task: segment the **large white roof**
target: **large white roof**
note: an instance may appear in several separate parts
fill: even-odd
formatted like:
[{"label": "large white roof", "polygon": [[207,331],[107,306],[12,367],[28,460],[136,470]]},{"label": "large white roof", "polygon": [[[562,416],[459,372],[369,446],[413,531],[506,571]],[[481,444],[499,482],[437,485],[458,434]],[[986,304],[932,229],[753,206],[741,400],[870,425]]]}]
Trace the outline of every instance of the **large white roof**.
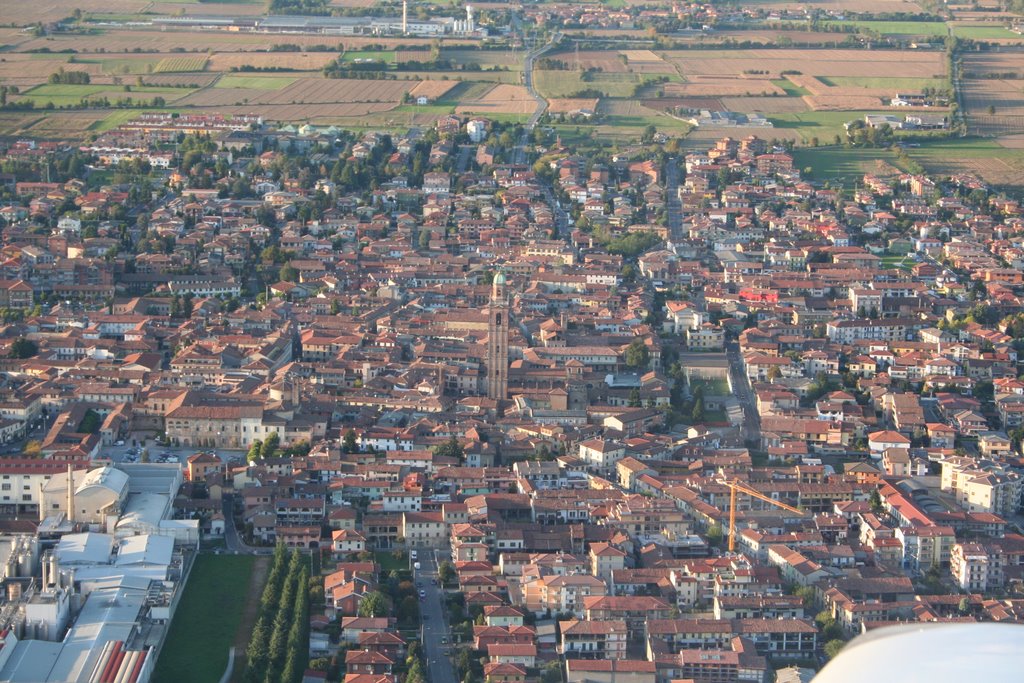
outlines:
[{"label": "large white roof", "polygon": [[854,639],[814,679],[814,683],[862,683],[866,681],[898,681],[902,683],[960,683],[964,681],[983,681],[987,683],[1020,683],[1024,669],[1024,626],[1012,624],[972,623],[915,623],[907,625],[882,628]]},{"label": "large white roof", "polygon": [[114,537],[110,535],[90,532],[67,534],[61,538],[55,550],[55,554],[61,567],[76,564],[109,564],[114,544]]}]

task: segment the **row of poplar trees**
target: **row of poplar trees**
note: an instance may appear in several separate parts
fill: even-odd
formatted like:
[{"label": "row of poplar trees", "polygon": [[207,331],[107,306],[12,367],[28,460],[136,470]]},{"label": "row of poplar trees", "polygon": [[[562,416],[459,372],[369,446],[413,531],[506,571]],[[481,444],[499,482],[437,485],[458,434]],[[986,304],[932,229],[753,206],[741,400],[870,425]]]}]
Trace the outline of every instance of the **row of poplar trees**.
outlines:
[{"label": "row of poplar trees", "polygon": [[261,598],[260,611],[246,653],[246,667],[245,680],[249,683],[301,683],[308,659],[309,593],[309,565],[297,549],[290,554],[280,543],[275,550],[272,566]]}]

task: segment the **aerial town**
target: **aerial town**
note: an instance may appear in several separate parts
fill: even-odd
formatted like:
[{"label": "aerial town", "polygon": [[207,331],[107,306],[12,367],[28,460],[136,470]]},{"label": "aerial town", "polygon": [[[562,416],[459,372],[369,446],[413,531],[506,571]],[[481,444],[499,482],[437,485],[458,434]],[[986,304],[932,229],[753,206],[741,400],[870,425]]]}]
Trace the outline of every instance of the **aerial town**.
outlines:
[{"label": "aerial town", "polygon": [[[986,681],[1017,681],[1024,652],[1024,25],[1019,2],[992,8],[883,1],[800,4],[577,2],[449,4],[305,0],[176,3],[57,1],[46,7],[0,5],[0,682],[23,683],[798,683],[860,680],[872,635],[909,631],[995,634],[1013,647],[977,655]],[[878,673],[907,665],[882,658],[873,680],[963,680]]]}]

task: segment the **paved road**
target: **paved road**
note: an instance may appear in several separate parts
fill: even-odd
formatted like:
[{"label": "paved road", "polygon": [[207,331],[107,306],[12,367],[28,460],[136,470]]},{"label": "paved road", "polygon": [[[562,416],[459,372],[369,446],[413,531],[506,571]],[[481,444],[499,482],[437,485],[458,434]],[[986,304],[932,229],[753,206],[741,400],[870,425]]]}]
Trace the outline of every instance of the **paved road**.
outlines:
[{"label": "paved road", "polygon": [[755,406],[754,397],[746,378],[737,342],[729,342],[726,347],[726,351],[730,369],[732,389],[735,396],[742,406],[744,413],[744,421],[742,431],[742,436],[745,441],[759,438],[760,432],[759,417]]},{"label": "paved road", "polygon": [[418,588],[424,591],[425,595],[420,604],[422,619],[422,644],[425,650],[430,683],[453,683],[457,681],[451,658],[443,653],[451,646],[451,631],[443,605],[443,590],[433,582],[438,576],[438,553],[420,549],[418,556],[422,569],[416,572],[416,581]]},{"label": "paved road", "polygon": [[667,224],[670,231],[671,241],[677,243],[683,240],[681,203],[678,197],[678,191],[680,176],[677,157],[671,157],[666,164],[665,180],[666,194],[666,208]]},{"label": "paved road", "polygon": [[[534,88],[533,81],[533,68],[535,59],[554,47],[562,38],[562,33],[555,33],[546,45],[528,53],[524,61],[523,78],[523,83],[538,105],[526,124],[519,144],[516,148],[514,161],[518,164],[525,164],[528,159],[526,149],[531,133],[548,107],[547,100],[540,95]],[[514,14],[514,25],[518,28],[518,17]]]},{"label": "paved road", "polygon": [[459,149],[459,154],[456,163],[456,173],[461,174],[467,170],[471,154],[475,147],[472,145],[461,145]]}]

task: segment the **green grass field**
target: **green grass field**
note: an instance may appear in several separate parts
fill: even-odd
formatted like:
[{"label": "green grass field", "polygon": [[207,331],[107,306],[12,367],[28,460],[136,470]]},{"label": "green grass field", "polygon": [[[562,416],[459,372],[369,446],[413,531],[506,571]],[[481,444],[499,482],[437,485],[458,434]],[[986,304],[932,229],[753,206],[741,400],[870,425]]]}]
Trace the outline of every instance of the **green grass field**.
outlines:
[{"label": "green grass field", "polygon": [[89,131],[102,132],[113,129],[139,116],[140,111],[130,110],[119,110],[110,114],[103,119],[95,122],[89,127]]},{"label": "green grass field", "polygon": [[872,32],[882,35],[921,36],[947,36],[947,28],[945,23],[941,22],[888,21],[835,21],[825,23],[831,26],[851,26],[862,32]]},{"label": "green grass field", "polygon": [[817,76],[817,80],[830,87],[856,87],[876,89],[885,89],[895,91],[921,91],[925,88],[949,88],[949,82],[943,78],[917,78],[895,77],[891,78],[879,77],[827,77]]},{"label": "green grass field", "polygon": [[844,123],[857,119],[863,119],[867,113],[890,113],[888,112],[848,111],[812,111],[809,112],[771,114],[769,118],[777,128],[797,130],[804,141],[808,142],[816,137],[822,145],[831,142],[836,134],[845,139],[845,132]]},{"label": "green grass field", "polygon": [[386,572],[395,571],[404,571],[410,569],[410,564],[403,552],[403,558],[396,558],[391,551],[378,551],[374,553],[375,559],[382,571]]},{"label": "green grass field", "polygon": [[127,58],[95,59],[86,59],[76,58],[75,63],[100,64],[104,73],[112,75],[133,75],[150,73],[155,66],[160,60],[152,58],[145,58],[141,57],[133,58]]},{"label": "green grass field", "polygon": [[727,396],[731,394],[727,380],[723,378],[705,378],[691,377],[689,380],[690,390],[691,394],[695,390],[697,386],[703,386],[704,396]]},{"label": "green grass field", "polygon": [[[396,51],[360,51],[354,50],[352,51],[346,51],[342,56],[342,61],[347,62],[355,62],[359,60],[383,62],[390,65],[396,64]],[[429,52],[425,52],[422,62],[429,59]]]},{"label": "green grass field", "polygon": [[128,98],[134,101],[141,100],[150,100],[157,96],[162,97],[169,102],[184,97],[192,92],[192,89],[153,86],[131,87],[131,91],[125,91],[121,86],[109,85],[80,85],[44,84],[30,89],[19,96],[19,101],[32,100],[37,108],[43,107],[49,102],[58,107],[78,105],[83,98],[93,98],[106,97],[112,101],[122,98]]},{"label": "green grass field", "polygon": [[298,79],[294,76],[257,76],[226,74],[219,79],[215,85],[216,88],[239,88],[261,90],[277,90],[286,87]]},{"label": "green grass field", "polygon": [[924,163],[952,158],[969,159],[1007,159],[1020,157],[1020,150],[1010,149],[1003,147],[993,140],[980,138],[951,138],[929,142],[924,142],[918,147],[908,148],[907,155]]},{"label": "green grass field", "polygon": [[538,91],[545,97],[566,97],[579,91],[591,89],[602,92],[607,97],[633,98],[636,85],[651,79],[641,79],[637,74],[625,73],[600,73],[594,74],[585,82],[580,72],[555,70],[550,71],[540,70],[534,72],[535,84]]},{"label": "green grass field", "polygon": [[821,148],[798,148],[793,151],[794,166],[801,169],[812,168],[811,179],[819,181],[839,181],[849,185],[867,172],[872,172],[875,162],[880,160],[898,167],[895,154],[889,150],[833,147]]},{"label": "green grass field", "polygon": [[173,619],[167,641],[155,668],[153,682],[158,683],[175,683],[186,680],[195,683],[216,683],[221,677],[227,665],[229,649],[234,642],[247,598],[258,600],[260,595],[247,596],[255,560],[254,556],[214,555],[199,555],[196,559],[181,602]]},{"label": "green grass field", "polygon": [[909,271],[916,262],[909,258],[909,256],[883,256],[881,259],[881,267],[885,269],[897,269]]},{"label": "green grass field", "polygon": [[1020,35],[1002,27],[970,26],[962,26],[952,25],[953,32],[957,37],[966,38],[977,40],[992,40],[1007,39],[1024,40],[1024,36]]},{"label": "green grass field", "polygon": [[812,94],[805,88],[795,84],[787,78],[780,79],[776,79],[771,81],[773,84],[785,91],[787,96],[796,97],[808,96]]}]

